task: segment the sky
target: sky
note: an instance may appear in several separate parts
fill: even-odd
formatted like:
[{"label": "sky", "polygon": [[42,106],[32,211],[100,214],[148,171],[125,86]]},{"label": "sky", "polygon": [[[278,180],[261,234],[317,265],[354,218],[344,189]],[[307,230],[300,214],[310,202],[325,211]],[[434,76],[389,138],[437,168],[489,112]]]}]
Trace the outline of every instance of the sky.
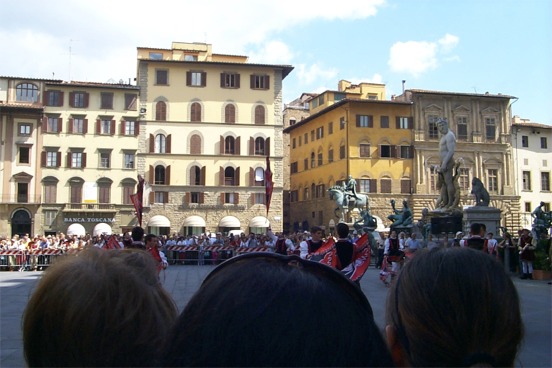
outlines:
[{"label": "sky", "polygon": [[373,82],[386,84],[387,99],[402,93],[403,79],[405,88],[467,93],[500,93],[516,97],[512,105],[512,114],[534,122],[552,125],[552,0],[345,0],[341,2],[325,0],[310,1],[220,0],[130,0],[34,0],[20,1],[0,0],[0,75],[97,82],[133,81],[136,74],[136,47],[170,48],[173,41],[210,43],[214,53],[250,56],[248,62],[291,65],[295,68],[283,81],[283,103],[290,102],[305,92],[336,90],[338,81],[344,79],[353,83]]}]

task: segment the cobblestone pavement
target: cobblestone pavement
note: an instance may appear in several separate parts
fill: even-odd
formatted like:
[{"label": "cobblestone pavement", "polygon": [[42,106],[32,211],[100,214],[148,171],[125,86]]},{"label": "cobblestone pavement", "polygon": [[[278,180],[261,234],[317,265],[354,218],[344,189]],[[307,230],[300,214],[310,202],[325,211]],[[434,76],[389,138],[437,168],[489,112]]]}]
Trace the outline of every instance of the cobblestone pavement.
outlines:
[{"label": "cobblestone pavement", "polygon": [[[525,338],[515,367],[552,367],[552,286],[545,281],[531,281],[523,280],[513,277],[514,282],[520,294],[523,318],[525,325]],[[25,367],[22,351],[21,317],[26,304],[42,272],[0,272],[0,367]],[[180,311],[195,292],[204,278],[215,267],[208,265],[203,266],[185,265],[171,265],[166,272],[161,274],[161,279],[164,286],[172,295]],[[379,271],[371,266],[362,281],[361,286],[371,303],[377,324],[380,328],[384,328],[385,311],[384,309],[387,289],[378,278]]]}]

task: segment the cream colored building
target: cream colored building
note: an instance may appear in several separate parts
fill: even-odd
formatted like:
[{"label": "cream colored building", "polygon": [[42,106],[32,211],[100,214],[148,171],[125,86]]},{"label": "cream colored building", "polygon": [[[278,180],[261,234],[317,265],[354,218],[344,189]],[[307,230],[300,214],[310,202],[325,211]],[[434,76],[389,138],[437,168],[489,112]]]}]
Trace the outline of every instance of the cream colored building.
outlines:
[{"label": "cream colored building", "polygon": [[531,215],[532,211],[543,202],[545,203],[545,211],[552,211],[552,194],[550,185],[552,162],[551,146],[552,142],[552,126],[533,122],[527,119],[523,119],[518,116],[514,116],[512,122],[512,142],[514,163],[516,192],[520,197],[521,221],[521,227],[529,229],[532,227],[533,219]]},{"label": "cream colored building", "polygon": [[132,227],[136,221],[133,207],[128,196],[136,190],[135,158],[137,149],[138,115],[138,88],[132,85],[74,82],[65,82],[58,80],[11,78],[0,78],[0,121],[3,146],[1,152],[2,182],[0,234],[7,236],[15,234],[36,234],[70,232],[77,234],[105,232],[122,232]]},{"label": "cream colored building", "polygon": [[[271,226],[274,231],[282,231],[283,154],[282,129],[282,81],[294,68],[287,65],[248,64],[246,56],[214,54],[210,44],[173,42],[170,49],[148,48],[139,47],[137,80],[140,90],[142,111],[137,168],[147,181],[145,197],[144,225],[150,232],[187,234],[219,231],[227,233],[231,230],[260,233]],[[268,215],[265,201],[265,173],[268,155],[273,175],[274,189]]]}]

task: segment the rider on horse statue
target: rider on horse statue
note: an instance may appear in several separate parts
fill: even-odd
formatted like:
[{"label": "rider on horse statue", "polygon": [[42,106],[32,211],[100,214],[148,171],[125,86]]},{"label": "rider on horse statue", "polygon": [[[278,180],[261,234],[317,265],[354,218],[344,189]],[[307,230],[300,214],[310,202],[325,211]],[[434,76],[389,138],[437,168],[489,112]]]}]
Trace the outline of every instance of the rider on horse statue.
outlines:
[{"label": "rider on horse statue", "polygon": [[346,184],[344,181],[343,187],[343,191],[345,195],[344,198],[344,205],[348,205],[348,201],[355,199],[360,199],[357,194],[356,189],[356,180],[351,176],[353,175],[349,175]]}]

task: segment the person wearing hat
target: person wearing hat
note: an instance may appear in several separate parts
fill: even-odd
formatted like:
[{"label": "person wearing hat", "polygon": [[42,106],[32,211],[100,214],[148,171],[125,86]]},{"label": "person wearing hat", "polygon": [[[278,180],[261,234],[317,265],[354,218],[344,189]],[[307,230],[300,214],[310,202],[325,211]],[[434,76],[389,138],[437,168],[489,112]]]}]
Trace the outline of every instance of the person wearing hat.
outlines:
[{"label": "person wearing hat", "polygon": [[452,243],[451,245],[454,247],[460,247],[460,241],[462,240],[463,236],[464,235],[462,231],[459,231],[455,234],[455,238],[453,238]]}]

